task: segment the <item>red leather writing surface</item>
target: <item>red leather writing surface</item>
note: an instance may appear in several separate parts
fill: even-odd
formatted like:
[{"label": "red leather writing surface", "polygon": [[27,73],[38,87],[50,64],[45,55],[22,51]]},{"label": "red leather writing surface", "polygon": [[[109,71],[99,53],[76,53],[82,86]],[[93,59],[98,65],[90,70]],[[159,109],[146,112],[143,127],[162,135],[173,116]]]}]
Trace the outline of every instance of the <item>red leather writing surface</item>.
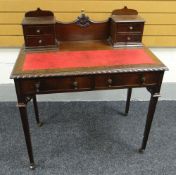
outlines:
[{"label": "red leather writing surface", "polygon": [[27,53],[25,59],[23,67],[24,72],[25,71],[33,70],[52,69],[64,69],[75,68],[79,68],[104,67],[108,67],[122,65],[147,64],[151,64],[155,63],[151,58],[145,51],[144,49],[140,48],[138,49],[125,49],[107,50],[75,51],[49,52],[31,53]]}]

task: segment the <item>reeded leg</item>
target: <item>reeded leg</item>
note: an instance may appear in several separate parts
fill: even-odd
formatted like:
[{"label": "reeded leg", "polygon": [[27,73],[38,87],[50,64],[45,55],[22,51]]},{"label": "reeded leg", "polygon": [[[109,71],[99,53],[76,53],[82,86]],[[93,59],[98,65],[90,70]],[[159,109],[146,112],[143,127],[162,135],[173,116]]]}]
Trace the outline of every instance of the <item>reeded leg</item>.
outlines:
[{"label": "reeded leg", "polygon": [[130,105],[130,101],[132,92],[132,88],[128,88],[127,96],[126,105],[125,111],[125,115],[128,115]]},{"label": "reeded leg", "polygon": [[20,115],[22,123],[24,133],[27,149],[30,162],[30,168],[32,169],[36,168],[35,167],[33,156],[32,146],[31,139],[30,135],[29,126],[27,115],[27,112],[26,105],[24,105],[26,104],[18,105],[20,113]]},{"label": "reeded leg", "polygon": [[151,129],[151,125],[153,120],[154,114],[156,107],[156,106],[158,99],[158,95],[151,95],[149,106],[148,111],[146,122],[144,133],[144,135],[141,148],[140,147],[139,152],[141,152],[141,153],[145,150],[149,135],[150,129]]},{"label": "reeded leg", "polygon": [[44,124],[41,122],[40,121],[39,116],[37,102],[35,94],[33,97],[33,102],[35,114],[36,120],[38,126],[40,127]]}]

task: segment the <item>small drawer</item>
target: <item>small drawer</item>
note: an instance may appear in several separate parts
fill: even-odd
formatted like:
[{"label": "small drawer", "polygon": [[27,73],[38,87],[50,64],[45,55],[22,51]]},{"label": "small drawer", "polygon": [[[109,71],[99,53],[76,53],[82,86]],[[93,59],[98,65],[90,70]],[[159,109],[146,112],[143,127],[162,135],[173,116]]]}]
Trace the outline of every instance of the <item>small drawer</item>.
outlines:
[{"label": "small drawer", "polygon": [[27,36],[25,40],[25,43],[26,47],[41,46],[48,46],[57,44],[55,42],[55,37],[52,35],[46,35],[44,36]]},{"label": "small drawer", "polygon": [[54,34],[55,33],[54,26],[55,25],[40,26],[41,25],[37,26],[25,26],[23,27],[24,31],[24,34],[27,35],[41,35],[50,34]]},{"label": "small drawer", "polygon": [[157,72],[153,73],[154,72],[150,73],[146,72],[144,73],[128,73],[112,74],[101,76],[103,75],[97,75],[95,79],[95,89],[103,89],[121,87],[126,87],[130,86],[134,87],[138,87],[142,86],[151,85],[157,84],[158,81],[157,76],[158,78],[158,74]]},{"label": "small drawer", "polygon": [[125,34],[121,35],[119,34],[117,35],[116,36],[116,42],[141,42],[142,40],[142,35],[135,35]]},{"label": "small drawer", "polygon": [[117,23],[116,26],[117,24],[116,28],[117,26],[117,33],[122,33],[129,32],[127,33],[131,32],[136,33],[141,33],[142,35],[143,31],[144,23]]}]

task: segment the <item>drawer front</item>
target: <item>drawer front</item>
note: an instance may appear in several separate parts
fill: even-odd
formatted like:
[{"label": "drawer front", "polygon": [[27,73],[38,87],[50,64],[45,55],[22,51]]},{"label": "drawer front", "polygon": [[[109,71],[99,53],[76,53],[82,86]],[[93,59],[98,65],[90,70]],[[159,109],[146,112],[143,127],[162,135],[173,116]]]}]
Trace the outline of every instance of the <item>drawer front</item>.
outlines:
[{"label": "drawer front", "polygon": [[116,34],[116,42],[141,42],[142,40],[142,35],[134,35],[126,34],[122,35],[118,34],[117,36]]},{"label": "drawer front", "polygon": [[52,35],[46,35],[48,36],[44,35],[46,36],[27,36],[25,40],[25,43],[27,47],[40,46],[38,47],[43,46],[55,45],[55,37]]},{"label": "drawer front", "polygon": [[92,88],[93,82],[92,84],[93,79],[91,77],[87,76],[78,76],[76,77],[70,77],[52,78],[43,78],[36,80],[23,80],[22,84],[21,84],[23,92],[31,94],[32,93],[46,93],[59,92],[76,91],[91,90]]},{"label": "drawer front", "polygon": [[24,26],[24,31],[25,35],[40,35],[49,34],[53,34],[53,36],[55,32],[54,27],[54,25],[40,26],[41,25],[37,26]]},{"label": "drawer front", "polygon": [[128,32],[129,33],[130,32],[137,33],[141,33],[142,34],[143,33],[143,29],[144,23],[117,23],[117,27],[116,25],[117,29],[117,33],[121,33]]},{"label": "drawer front", "polygon": [[150,73],[146,72],[147,73],[130,73],[112,74],[107,75],[101,76],[103,75],[97,75],[95,79],[95,88],[98,89],[116,88],[121,87],[129,87],[127,86],[137,87],[149,85],[153,85],[158,83],[158,73],[154,72]]},{"label": "drawer front", "polygon": [[146,72],[142,73],[127,73],[109,74],[89,76],[66,77],[62,77],[54,78],[54,77],[35,79],[26,79],[21,81],[21,87],[22,93],[27,94],[38,94],[47,93],[66,92],[87,91],[91,90],[102,89],[113,89],[117,88],[136,87],[144,87],[153,85],[157,85],[160,81],[162,77],[162,73],[158,72]]}]

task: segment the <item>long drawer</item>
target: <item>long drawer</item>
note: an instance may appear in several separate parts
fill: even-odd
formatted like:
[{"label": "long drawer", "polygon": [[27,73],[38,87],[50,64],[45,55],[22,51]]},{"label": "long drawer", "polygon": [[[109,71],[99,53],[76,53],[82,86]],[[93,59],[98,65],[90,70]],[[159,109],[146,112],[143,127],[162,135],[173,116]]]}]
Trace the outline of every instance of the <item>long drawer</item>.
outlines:
[{"label": "long drawer", "polygon": [[134,87],[140,87],[149,85],[153,85],[158,83],[158,77],[159,73],[157,72],[153,72],[147,73],[149,72],[146,72],[142,73],[130,73],[112,74],[107,75],[101,76],[103,75],[97,75],[95,79],[95,89],[103,89],[110,88],[127,87],[129,86]]},{"label": "long drawer", "polygon": [[88,90],[92,89],[93,85],[93,79],[90,77],[92,76],[78,76],[74,77],[52,77],[36,79],[27,79],[23,80],[21,85],[22,87],[22,91],[26,93],[47,93],[58,92],[77,91]]}]

